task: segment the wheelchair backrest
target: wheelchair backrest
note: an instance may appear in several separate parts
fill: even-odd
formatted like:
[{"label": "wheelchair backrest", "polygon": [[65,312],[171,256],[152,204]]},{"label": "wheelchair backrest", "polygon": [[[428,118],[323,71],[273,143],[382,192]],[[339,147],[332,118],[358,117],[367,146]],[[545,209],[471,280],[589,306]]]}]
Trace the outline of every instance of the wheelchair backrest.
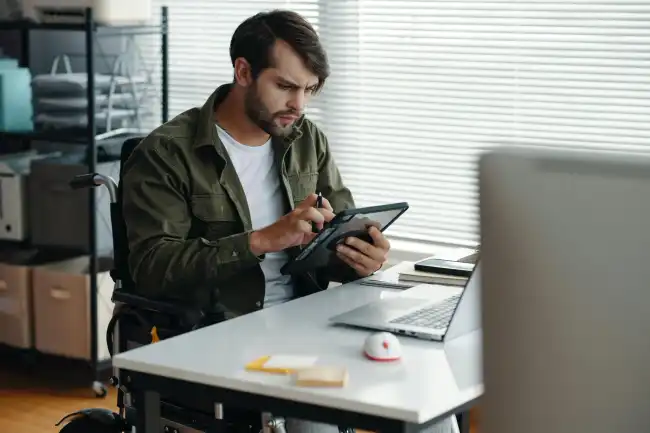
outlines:
[{"label": "wheelchair backrest", "polygon": [[115,264],[114,269],[122,283],[122,290],[126,292],[133,292],[134,282],[129,269],[128,258],[130,253],[126,229],[126,224],[122,212],[122,174],[124,165],[137,146],[144,137],[134,137],[126,140],[122,146],[120,156],[120,171],[117,192],[117,200],[114,207],[115,208],[112,217],[112,223],[114,232],[114,256]]}]

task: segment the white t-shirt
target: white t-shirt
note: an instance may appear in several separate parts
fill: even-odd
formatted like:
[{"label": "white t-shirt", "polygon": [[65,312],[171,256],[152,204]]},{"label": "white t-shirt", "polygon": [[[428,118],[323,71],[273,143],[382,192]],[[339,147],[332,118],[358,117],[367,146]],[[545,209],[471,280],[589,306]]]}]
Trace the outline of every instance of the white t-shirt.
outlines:
[{"label": "white t-shirt", "polygon": [[[244,190],[251,216],[253,229],[257,230],[274,223],[285,213],[284,200],[280,182],[279,172],[270,140],[261,146],[249,146],[239,143],[222,128],[217,126],[218,135],[225,147],[237,173]],[[293,295],[293,287],[291,277],[280,274],[280,269],[289,258],[285,252],[267,253],[261,265],[266,281],[264,307],[269,307],[289,300]]]}]

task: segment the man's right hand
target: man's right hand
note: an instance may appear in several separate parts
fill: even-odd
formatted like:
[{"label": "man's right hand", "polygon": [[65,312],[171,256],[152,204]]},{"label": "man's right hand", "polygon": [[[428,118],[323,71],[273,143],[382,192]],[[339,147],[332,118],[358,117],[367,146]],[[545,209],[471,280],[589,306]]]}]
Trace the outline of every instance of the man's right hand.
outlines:
[{"label": "man's right hand", "polygon": [[316,235],[312,230],[312,223],[315,223],[318,227],[322,227],[325,222],[331,221],[334,217],[333,211],[328,201],[324,198],[322,203],[323,207],[318,209],[316,208],[317,194],[312,194],[303,201],[291,212],[283,216],[275,223],[262,229],[252,232],[250,238],[250,243],[251,251],[257,256],[268,253],[281,251],[291,247],[306,244],[312,240]]}]

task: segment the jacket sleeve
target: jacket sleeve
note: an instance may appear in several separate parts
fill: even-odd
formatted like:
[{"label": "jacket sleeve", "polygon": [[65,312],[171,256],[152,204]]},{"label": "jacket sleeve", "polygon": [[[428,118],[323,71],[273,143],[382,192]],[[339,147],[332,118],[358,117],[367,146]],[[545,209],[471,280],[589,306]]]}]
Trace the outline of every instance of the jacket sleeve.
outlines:
[{"label": "jacket sleeve", "polygon": [[[324,197],[330,202],[335,213],[355,207],[353,196],[351,192],[345,185],[342,178],[331,151],[327,138],[319,129],[315,134],[319,156],[318,157],[319,174],[317,186],[317,190],[322,192]],[[318,276],[321,287],[326,287],[330,281],[334,281],[344,283],[356,280],[360,277],[355,270],[333,255],[333,261],[327,268],[320,272]]]},{"label": "jacket sleeve", "polygon": [[192,222],[192,216],[189,209],[189,176],[171,139],[152,135],[144,139],[137,147],[124,165],[122,172],[122,208],[129,248],[129,268],[139,294],[156,298],[187,298],[192,292],[208,286],[213,286],[221,279],[230,277],[242,269],[258,263],[262,258],[254,255],[250,250],[249,232],[241,233],[219,239],[187,238]]}]

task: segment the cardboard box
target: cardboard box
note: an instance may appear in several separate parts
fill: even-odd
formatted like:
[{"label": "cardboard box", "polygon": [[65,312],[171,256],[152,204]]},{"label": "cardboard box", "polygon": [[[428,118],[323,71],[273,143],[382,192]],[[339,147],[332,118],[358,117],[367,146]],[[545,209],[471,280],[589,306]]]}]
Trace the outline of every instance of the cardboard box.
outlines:
[{"label": "cardboard box", "polygon": [[[39,247],[60,247],[78,251],[83,254],[90,253],[90,234],[89,227],[91,215],[89,215],[91,191],[96,202],[96,211],[94,216],[96,223],[97,249],[100,255],[110,255],[112,248],[112,232],[110,216],[110,202],[108,192],[105,187],[89,189],[72,190],[69,183],[77,175],[89,173],[84,153],[81,152],[34,162],[31,167],[31,171],[28,181],[28,190],[30,210],[31,243]],[[119,160],[115,161],[98,163],[95,172],[110,176],[117,181],[119,177]]]},{"label": "cardboard box", "polygon": [[33,314],[32,291],[32,267],[46,262],[52,258],[34,249],[4,248],[0,252],[0,343],[19,348],[27,349],[33,347]]},{"label": "cardboard box", "polygon": [[61,154],[57,152],[39,154],[35,151],[27,151],[0,155],[0,239],[19,241],[26,240],[29,236],[29,220],[28,216],[29,210],[26,194],[27,182],[32,161],[58,156]]},{"label": "cardboard box", "polygon": [[[88,256],[81,256],[58,262],[45,264],[33,268],[33,287],[35,340],[35,348],[41,352],[70,358],[90,360],[91,356],[90,277],[90,261]],[[113,311],[111,299],[114,285],[109,273],[113,263],[110,258],[99,258],[98,263],[97,283],[98,288],[97,299],[97,322],[98,360],[110,358],[106,341],[106,330]]]}]

